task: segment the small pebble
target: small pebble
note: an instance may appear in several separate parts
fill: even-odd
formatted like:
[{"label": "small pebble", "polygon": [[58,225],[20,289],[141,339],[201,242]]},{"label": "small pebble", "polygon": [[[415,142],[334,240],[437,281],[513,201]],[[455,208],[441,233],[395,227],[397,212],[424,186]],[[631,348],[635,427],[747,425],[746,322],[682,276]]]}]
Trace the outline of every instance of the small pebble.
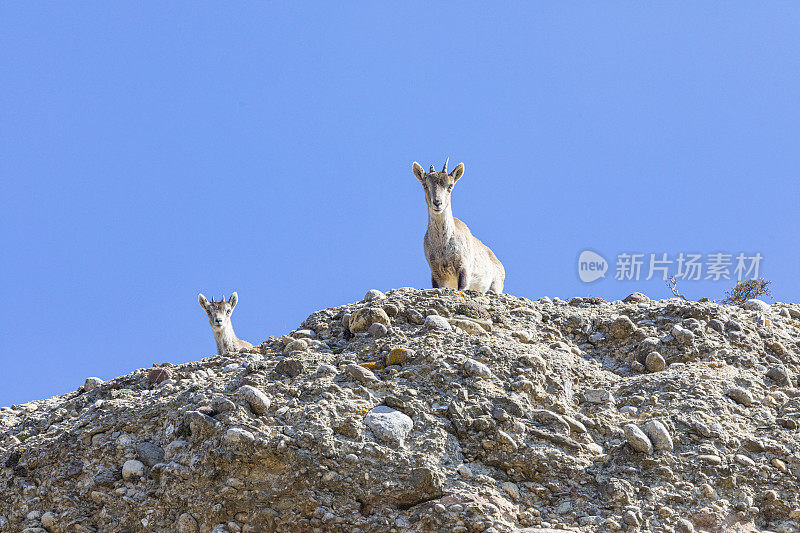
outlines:
[{"label": "small pebble", "polygon": [[646,358],[645,363],[646,368],[651,372],[658,372],[663,371],[666,367],[666,362],[664,358],[659,353],[654,351],[649,353]]},{"label": "small pebble", "polygon": [[441,316],[437,315],[428,315],[425,319],[423,326],[427,329],[434,330],[438,330],[451,331],[452,327],[447,319]]},{"label": "small pebble", "polygon": [[145,465],[141,461],[135,460],[128,460],[123,464],[122,471],[122,476],[125,481],[134,480],[144,477],[145,471]]},{"label": "small pebble", "polygon": [[386,325],[379,323],[373,323],[368,329],[368,333],[371,337],[375,338],[379,338],[384,337],[388,333],[388,329]]},{"label": "small pebble", "polygon": [[657,420],[649,420],[644,427],[644,432],[651,441],[655,450],[664,451],[672,451],[674,446],[672,439],[665,425]]},{"label": "small pebble", "polygon": [[629,445],[636,451],[642,453],[651,454],[653,451],[653,445],[645,433],[634,424],[630,423],[623,426],[624,434]]},{"label": "small pebble", "polygon": [[269,398],[262,391],[251,385],[245,385],[239,388],[238,393],[242,399],[246,401],[253,412],[258,415],[263,415],[269,410],[271,403]]},{"label": "small pebble", "polygon": [[733,400],[741,405],[748,406],[752,405],[754,400],[752,394],[747,390],[743,388],[739,387],[734,387],[727,391],[726,395]]},{"label": "small pebble", "polygon": [[84,391],[88,392],[94,389],[103,383],[103,380],[97,377],[89,377],[85,379],[84,387]]}]

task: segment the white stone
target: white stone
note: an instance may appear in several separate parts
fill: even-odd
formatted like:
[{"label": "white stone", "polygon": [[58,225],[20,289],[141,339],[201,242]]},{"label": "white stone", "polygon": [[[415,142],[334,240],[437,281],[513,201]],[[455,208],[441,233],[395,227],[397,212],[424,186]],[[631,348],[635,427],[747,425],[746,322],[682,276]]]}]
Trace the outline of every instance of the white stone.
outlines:
[{"label": "white stone", "polygon": [[56,520],[57,516],[52,512],[49,511],[44,513],[41,517],[41,521],[42,525],[45,529],[50,530],[54,529],[56,524]]},{"label": "white stone", "polygon": [[250,432],[241,428],[235,427],[227,430],[224,438],[228,445],[235,446],[245,445],[255,441],[254,435]]},{"label": "white stone", "polygon": [[645,361],[645,365],[647,369],[651,372],[658,372],[664,370],[666,367],[666,363],[664,358],[657,352],[653,351],[648,354]]},{"label": "white stone", "polygon": [[671,330],[672,336],[679,342],[683,344],[691,344],[694,339],[694,333],[688,329],[680,325],[676,324]]},{"label": "white stone", "polygon": [[241,398],[245,400],[249,405],[251,410],[256,414],[261,415],[265,413],[269,410],[271,403],[265,393],[253,386],[249,385],[245,385],[240,388],[238,392]]},{"label": "white stone", "polygon": [[653,445],[649,439],[642,430],[638,428],[635,424],[630,423],[623,426],[623,428],[627,442],[635,451],[642,453],[651,454],[653,451]]},{"label": "white stone", "polygon": [[128,460],[123,464],[122,473],[123,479],[127,481],[144,477],[145,473],[145,465],[141,461],[135,460]]},{"label": "white stone", "polygon": [[493,375],[489,367],[482,363],[473,359],[467,359],[463,366],[464,370],[468,375],[476,377],[491,378]]},{"label": "white stone", "polygon": [[424,327],[428,329],[436,329],[449,331],[452,330],[452,327],[447,319],[441,316],[437,315],[430,315],[425,318]]},{"label": "white stone", "polygon": [[767,303],[759,299],[748,299],[741,305],[744,309],[762,312],[767,313],[771,311],[771,306]]},{"label": "white stone", "polygon": [[103,383],[103,380],[97,377],[89,377],[85,379],[84,387],[84,391],[88,392],[94,389]]},{"label": "white stone", "polygon": [[379,405],[372,409],[365,418],[365,423],[379,439],[393,444],[402,445],[413,427],[413,422],[411,418],[403,413],[387,406]]},{"label": "white stone", "polygon": [[644,427],[644,432],[648,437],[652,443],[655,450],[672,451],[674,447],[672,439],[665,425],[658,420],[651,420],[646,423]]},{"label": "white stone", "polygon": [[743,388],[739,387],[734,387],[726,392],[726,395],[733,400],[738,403],[745,406],[750,406],[754,400],[752,394],[747,390]]},{"label": "white stone", "polygon": [[376,289],[371,289],[364,295],[364,300],[372,300],[381,299],[385,298],[385,294],[380,291]]},{"label": "white stone", "polygon": [[605,389],[588,389],[584,391],[585,398],[588,402],[596,404],[605,404],[607,403],[614,404],[615,402],[614,398],[611,392]]}]

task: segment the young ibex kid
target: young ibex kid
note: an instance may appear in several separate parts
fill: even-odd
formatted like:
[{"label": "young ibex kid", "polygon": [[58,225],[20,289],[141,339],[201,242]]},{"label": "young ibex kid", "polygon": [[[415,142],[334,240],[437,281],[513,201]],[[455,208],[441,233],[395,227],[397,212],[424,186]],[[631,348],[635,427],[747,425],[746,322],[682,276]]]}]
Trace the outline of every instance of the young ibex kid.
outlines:
[{"label": "young ibex kid", "polygon": [[203,294],[199,294],[198,300],[208,315],[217,346],[218,355],[226,355],[232,353],[236,353],[243,348],[251,348],[254,346],[246,341],[237,338],[234,332],[231,321],[231,315],[238,301],[238,295],[235,291],[230,297],[228,301],[224,301],[224,296],[221,301],[208,301]]},{"label": "young ibex kid", "polygon": [[432,274],[432,287],[449,287],[461,290],[470,289],[485,293],[488,289],[501,294],[503,289],[505,274],[504,267],[491,250],[472,234],[466,224],[453,216],[451,205],[451,192],[454,185],[464,174],[464,164],[460,163],[452,172],[447,174],[447,160],[441,172],[436,172],[432,165],[428,173],[415,161],[412,166],[412,171],[424,188],[428,210],[428,226],[424,241],[424,249]]}]

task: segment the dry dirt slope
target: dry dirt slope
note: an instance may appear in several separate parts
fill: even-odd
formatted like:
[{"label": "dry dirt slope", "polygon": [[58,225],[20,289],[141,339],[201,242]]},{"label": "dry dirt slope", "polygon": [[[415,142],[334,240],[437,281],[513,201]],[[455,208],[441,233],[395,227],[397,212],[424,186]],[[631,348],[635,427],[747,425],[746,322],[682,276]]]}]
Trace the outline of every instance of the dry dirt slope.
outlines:
[{"label": "dry dirt slope", "polygon": [[677,300],[610,302],[585,297],[566,301],[407,288],[369,294],[360,302],[314,313],[294,333],[265,341],[256,352],[230,357],[211,357],[159,371],[145,368],[106,382],[91,379],[77,392],[0,410],[0,531],[60,532],[419,531],[473,532],[516,531],[800,531],[800,389],[800,305],[750,302],[743,308]]}]

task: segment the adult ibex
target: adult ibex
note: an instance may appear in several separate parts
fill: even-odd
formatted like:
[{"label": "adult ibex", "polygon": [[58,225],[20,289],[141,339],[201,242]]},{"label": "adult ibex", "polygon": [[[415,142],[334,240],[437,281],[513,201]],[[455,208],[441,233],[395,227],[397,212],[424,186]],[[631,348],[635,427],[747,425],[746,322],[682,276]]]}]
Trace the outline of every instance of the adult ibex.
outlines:
[{"label": "adult ibex", "polygon": [[437,173],[432,165],[428,173],[415,161],[412,166],[412,171],[424,188],[428,207],[428,226],[424,241],[424,251],[432,273],[432,283],[434,288],[445,287],[476,290],[483,293],[489,290],[499,293],[503,290],[505,271],[503,266],[492,251],[471,233],[467,225],[452,215],[451,194],[454,184],[464,175],[464,164],[460,163],[448,174],[446,161],[442,170]]}]

